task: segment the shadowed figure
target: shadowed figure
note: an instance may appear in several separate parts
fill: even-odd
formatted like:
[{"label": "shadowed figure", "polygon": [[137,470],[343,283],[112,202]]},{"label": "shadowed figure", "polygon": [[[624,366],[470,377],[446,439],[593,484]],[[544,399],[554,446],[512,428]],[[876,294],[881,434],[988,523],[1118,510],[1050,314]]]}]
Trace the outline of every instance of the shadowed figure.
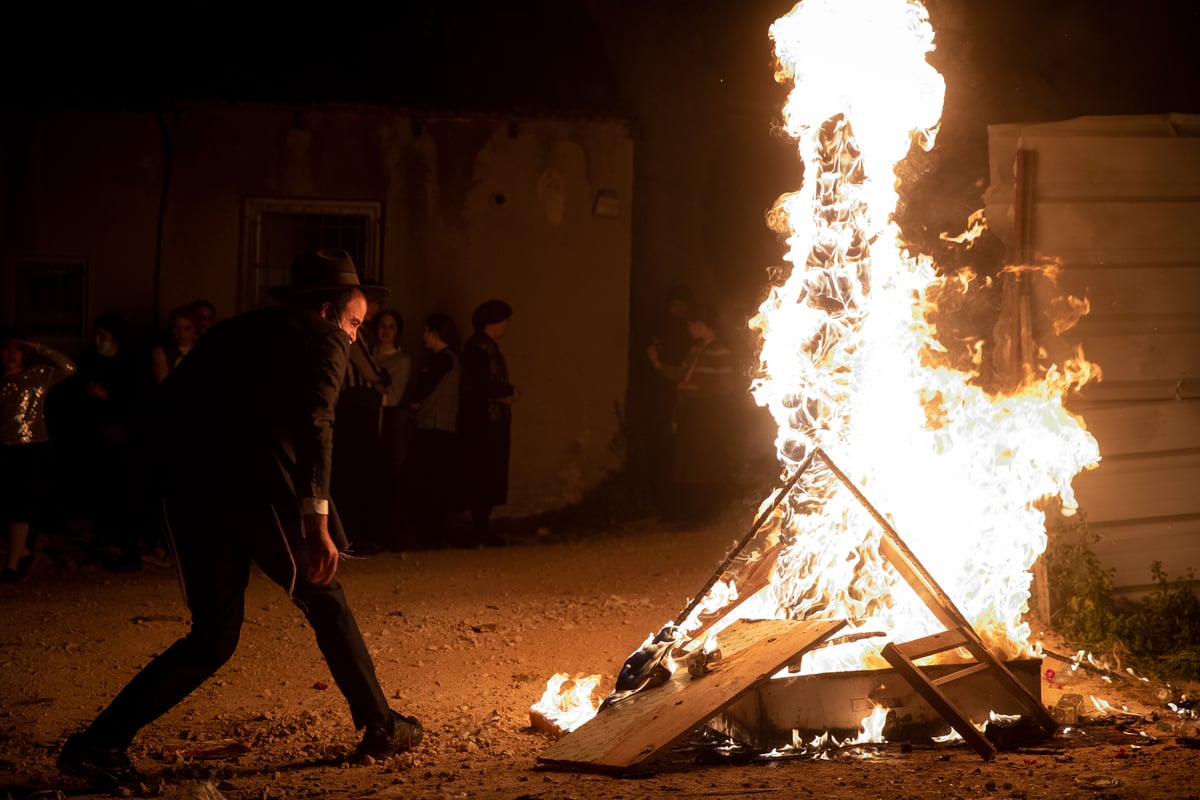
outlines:
[{"label": "shadowed figure", "polygon": [[507,365],[497,342],[507,331],[512,309],[508,304],[500,300],[490,300],[475,308],[472,319],[474,332],[464,346],[462,357],[458,430],[465,458],[466,500],[471,516],[473,534],[478,544],[498,543],[489,525],[493,507],[507,503],[512,405],[519,400],[520,394],[509,381]]},{"label": "shadowed figure", "polygon": [[423,733],[418,721],[391,710],[376,677],[374,665],[336,575],[340,554],[348,546],[329,492],[332,463],[334,413],[351,346],[365,317],[366,300],[348,253],[324,249],[295,259],[291,284],[271,290],[282,305],[252,311],[215,324],[164,382],[157,406],[158,473],[169,537],[173,541],[192,619],[189,633],[151,661],[83,732],[70,736],[59,757],[60,770],[111,789],[140,782],[141,776],[125,754],[136,733],[187,697],[231,657],[239,640],[251,562],[287,591],[306,617],[337,686],[348,701],[355,728],[366,729],[355,755],[382,758],[415,745]]}]

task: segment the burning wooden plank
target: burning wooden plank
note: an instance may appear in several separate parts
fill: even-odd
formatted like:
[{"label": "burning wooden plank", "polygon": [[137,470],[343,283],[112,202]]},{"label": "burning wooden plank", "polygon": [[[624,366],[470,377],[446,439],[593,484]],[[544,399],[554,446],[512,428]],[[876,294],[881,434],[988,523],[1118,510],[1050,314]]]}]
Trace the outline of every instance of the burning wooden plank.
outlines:
[{"label": "burning wooden plank", "polygon": [[639,692],[609,707],[544,751],[537,760],[548,765],[620,773],[642,771],[668,757],[672,748],[700,726],[805,653],[828,639],[846,624],[845,620],[796,621],[778,620],[741,620],[730,625],[719,635],[722,657],[697,678],[684,670],[677,671],[665,684]]}]

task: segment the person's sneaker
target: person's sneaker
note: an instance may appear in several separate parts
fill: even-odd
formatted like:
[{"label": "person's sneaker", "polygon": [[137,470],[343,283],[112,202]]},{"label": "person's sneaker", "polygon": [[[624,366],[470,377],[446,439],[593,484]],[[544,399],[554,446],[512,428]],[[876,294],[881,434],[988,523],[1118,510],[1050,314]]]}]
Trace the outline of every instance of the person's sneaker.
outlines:
[{"label": "person's sneaker", "polygon": [[132,763],[123,749],[99,745],[89,740],[84,734],[76,733],[68,737],[58,757],[57,766],[61,772],[82,779],[94,787],[108,790],[132,787],[144,782],[144,776]]},{"label": "person's sneaker", "polygon": [[364,732],[363,738],[353,754],[354,761],[364,760],[369,757],[379,761],[410,750],[417,746],[423,738],[423,728],[416,718],[402,715],[392,709],[390,723],[382,726],[368,726]]}]

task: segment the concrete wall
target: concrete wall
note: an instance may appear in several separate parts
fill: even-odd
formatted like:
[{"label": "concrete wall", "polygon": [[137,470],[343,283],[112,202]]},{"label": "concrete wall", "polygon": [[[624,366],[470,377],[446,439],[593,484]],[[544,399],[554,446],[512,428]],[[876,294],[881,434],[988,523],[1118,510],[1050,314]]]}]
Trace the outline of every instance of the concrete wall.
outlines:
[{"label": "concrete wall", "polygon": [[[473,307],[491,297],[502,297],[515,308],[502,348],[523,398],[514,413],[510,503],[497,514],[522,514],[568,504],[616,465],[610,444],[617,432],[616,404],[624,401],[627,389],[633,144],[626,124],[619,120],[408,113],[375,107],[194,104],[160,118],[148,111],[44,112],[15,119],[3,139],[3,264],[8,273],[13,258],[48,256],[84,257],[89,265],[88,316],[118,311],[149,330],[174,306],[199,296],[211,299],[224,317],[250,304],[239,290],[239,276],[247,266],[245,207],[248,198],[367,201],[381,204],[379,274],[406,321],[405,349],[419,353],[422,321],[433,310],[452,313],[466,337]],[[159,206],[169,163],[157,306],[154,289]],[[1,315],[14,318],[12,280],[4,280]]]},{"label": "concrete wall", "polygon": [[1064,348],[1081,343],[1086,357],[1103,369],[1103,380],[1086,387],[1068,403],[1099,441],[1102,465],[1076,478],[1075,487],[1090,528],[1102,538],[1094,549],[1104,564],[1114,569],[1116,586],[1135,593],[1151,587],[1151,562],[1159,560],[1170,578],[1182,578],[1190,568],[1200,571],[1200,404],[1200,160],[1200,117],[1191,114],[1123,117],[1086,117],[1057,123],[989,126],[991,181],[986,197],[989,227],[1011,243],[1014,237],[1016,191],[1013,166],[1018,149],[1033,152],[1027,239],[1033,257],[1059,258],[1064,266],[1059,289],[1090,301],[1090,313],[1058,342],[1046,340],[1048,346]]}]

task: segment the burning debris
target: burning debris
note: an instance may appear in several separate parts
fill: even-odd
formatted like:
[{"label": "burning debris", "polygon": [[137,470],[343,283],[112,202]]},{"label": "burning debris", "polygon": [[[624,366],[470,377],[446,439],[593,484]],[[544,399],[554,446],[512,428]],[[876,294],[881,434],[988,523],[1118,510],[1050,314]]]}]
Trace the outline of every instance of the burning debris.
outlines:
[{"label": "burning debris", "polygon": [[[934,47],[927,11],[917,0],[804,0],[770,29],[778,61],[777,78],[794,82],[783,115],[804,164],[803,186],[779,199],[768,222],[787,239],[789,269],[781,269],[750,326],[760,334],[759,366],[750,391],[778,422],[777,453],[785,482],[760,507],[755,523],[685,610],[630,656],[594,723],[604,729],[631,704],[684,691],[674,660],[681,657],[697,686],[739,659],[725,637],[754,619],[847,626],[835,645],[830,630],[788,656],[789,673],[805,676],[890,668],[986,759],[998,746],[1051,733],[1058,723],[1041,704],[1036,669],[1031,686],[1009,670],[1013,660],[1037,659],[1026,620],[1033,563],[1045,548],[1048,498],[1073,513],[1072,479],[1100,461],[1096,441],[1062,403],[1066,393],[1098,375],[1080,354],[1058,365],[1035,343],[1028,282],[1053,279],[1053,270],[1024,266],[1011,270],[992,332],[993,372],[1004,372],[1006,382],[980,379],[988,343],[981,338],[954,343],[967,357],[952,357],[936,323],[948,306],[980,283],[968,272],[940,277],[929,259],[908,253],[894,220],[897,198],[896,166],[912,146],[934,146],[945,83],[924,58]],[[964,700],[949,693],[950,683],[986,673],[1002,707],[963,710]],[[882,738],[889,706],[881,702],[862,709],[862,732]],[[737,696],[761,689],[772,675],[764,673],[740,687]],[[1070,300],[1061,305],[1075,315],[1086,311],[1086,302]],[[747,725],[725,719],[725,730],[746,735]],[[723,651],[719,662],[699,655],[706,647]],[[736,695],[691,728],[736,704]],[[546,760],[554,762],[571,747],[556,747]],[[952,672],[931,677],[930,668],[948,665]],[[1014,722],[990,716],[990,710],[1016,716]]]},{"label": "burning debris", "polygon": [[[733,636],[732,658],[724,659],[712,636],[682,642],[677,625],[668,625],[627,660],[621,676],[630,683],[609,696],[600,711],[620,706],[597,718],[588,734],[547,750],[541,758],[544,762],[626,770],[664,756],[700,721],[720,718],[715,727],[730,719],[729,731],[737,731],[737,717],[730,709],[775,672],[747,671],[767,646],[773,659],[792,653],[784,663],[797,666],[804,654],[832,643],[831,636],[847,623],[844,619],[809,621],[795,629],[793,648],[778,650],[777,640],[791,641],[792,629],[752,628],[768,621],[741,618],[722,631],[722,639],[727,645]],[[911,587],[946,630],[905,643],[886,643],[881,653],[906,682],[986,760],[1000,748],[1043,738],[1054,731],[1058,722],[1040,705],[1040,699],[991,653],[952,602],[902,542],[897,532],[819,447],[806,460],[806,465],[820,459],[882,526],[881,556]],[[989,711],[995,734],[986,736],[987,726],[978,729],[950,691],[950,683],[986,673],[1021,714],[1004,721]],[[975,661],[933,678],[914,661],[953,650],[967,651]],[[698,681],[716,670],[728,670],[723,680],[709,680],[692,691],[693,704],[683,698],[691,684],[674,675],[673,656],[685,655],[691,678]],[[872,700],[874,710],[861,725],[869,740],[883,726],[887,710],[902,703]],[[758,719],[742,726],[743,739],[767,747],[771,730]],[[760,699],[749,707],[760,716],[765,703]],[[764,641],[748,638],[754,632],[771,636]],[[736,551],[723,563],[722,568],[732,562]],[[847,641],[858,641],[865,637],[851,635]],[[703,716],[695,717],[697,704]]]},{"label": "burning debris", "polygon": [[542,697],[530,710],[531,723],[535,729],[541,730],[558,738],[578,728],[593,716],[595,705],[592,700],[592,695],[601,680],[601,675],[584,676],[579,674],[573,678],[566,673],[557,673],[547,682],[547,688]]},{"label": "burning debris", "polygon": [[845,625],[844,621],[739,620],[731,624],[722,635],[722,659],[712,661],[698,676],[681,669],[655,687],[636,692],[609,706],[575,731],[559,740],[539,756],[539,761],[551,765],[621,773],[637,771],[671,758],[678,746],[684,743],[698,726],[731,705],[750,688],[794,662],[802,654],[826,641]]}]

